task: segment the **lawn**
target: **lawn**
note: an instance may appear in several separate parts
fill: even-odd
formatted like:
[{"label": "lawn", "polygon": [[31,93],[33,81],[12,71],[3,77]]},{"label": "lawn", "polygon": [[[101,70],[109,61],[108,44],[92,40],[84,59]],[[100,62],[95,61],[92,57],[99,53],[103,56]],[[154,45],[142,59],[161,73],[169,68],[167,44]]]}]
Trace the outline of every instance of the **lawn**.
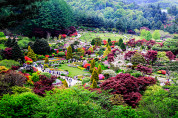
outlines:
[{"label": "lawn", "polygon": [[81,70],[77,68],[67,66],[69,65],[67,64],[62,64],[60,68],[59,66],[59,69],[66,70],[68,70],[69,74],[68,76],[73,77],[79,75],[86,74],[90,74],[90,72],[86,72]]},{"label": "lawn", "polygon": [[126,34],[122,35],[122,34],[115,33],[117,34],[111,33],[101,33],[87,32],[82,32],[80,33],[81,35],[80,39],[83,41],[85,41],[85,39],[88,41],[90,41],[94,38],[100,37],[102,40],[107,40],[109,38],[114,41],[116,40],[116,41],[120,39],[121,38],[127,39],[134,38],[137,40],[141,38],[140,37],[136,35]]}]

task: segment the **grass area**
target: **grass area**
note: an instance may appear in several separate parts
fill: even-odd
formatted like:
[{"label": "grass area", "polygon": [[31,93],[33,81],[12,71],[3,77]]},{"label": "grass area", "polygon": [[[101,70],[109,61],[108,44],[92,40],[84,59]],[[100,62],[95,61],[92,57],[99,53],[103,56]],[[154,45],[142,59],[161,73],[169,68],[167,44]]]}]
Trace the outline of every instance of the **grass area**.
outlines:
[{"label": "grass area", "polygon": [[67,66],[69,65],[67,64],[62,64],[60,68],[59,66],[59,69],[66,70],[68,70],[69,74],[68,76],[73,77],[78,75],[87,74],[91,74],[88,72],[86,72],[77,68]]},{"label": "grass area", "polygon": [[136,35],[126,34],[122,35],[122,34],[115,33],[117,34],[109,33],[101,33],[87,32],[83,32],[79,34],[81,34],[80,40],[81,39],[83,41],[85,41],[85,39],[88,41],[90,41],[95,38],[99,37],[103,40],[107,40],[109,38],[114,41],[116,40],[116,41],[120,39],[121,38],[127,39],[127,40],[131,38],[135,38],[136,40],[140,39],[140,37]]},{"label": "grass area", "polygon": [[0,44],[0,49],[3,49],[3,51],[6,47],[5,48],[4,44]]}]

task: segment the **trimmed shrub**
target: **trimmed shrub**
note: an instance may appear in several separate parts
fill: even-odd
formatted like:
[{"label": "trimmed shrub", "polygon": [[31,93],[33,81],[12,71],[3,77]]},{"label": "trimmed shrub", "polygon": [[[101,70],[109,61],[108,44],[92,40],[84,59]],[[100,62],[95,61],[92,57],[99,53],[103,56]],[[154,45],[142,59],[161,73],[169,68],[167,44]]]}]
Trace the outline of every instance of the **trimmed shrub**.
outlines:
[{"label": "trimmed shrub", "polygon": [[0,95],[8,93],[11,93],[11,87],[16,86],[23,86],[26,82],[25,83],[26,77],[21,74],[11,70],[9,71],[3,75],[1,73],[0,76]]},{"label": "trimmed shrub", "polygon": [[50,49],[50,47],[47,41],[43,39],[37,39],[34,44],[32,48],[33,50],[36,54],[40,54],[44,55],[48,53],[49,53]]},{"label": "trimmed shrub", "polygon": [[141,63],[141,64],[145,64],[145,62],[146,62],[144,57],[139,53],[135,53],[133,57],[132,55],[131,62],[132,64],[136,66],[137,65]]}]

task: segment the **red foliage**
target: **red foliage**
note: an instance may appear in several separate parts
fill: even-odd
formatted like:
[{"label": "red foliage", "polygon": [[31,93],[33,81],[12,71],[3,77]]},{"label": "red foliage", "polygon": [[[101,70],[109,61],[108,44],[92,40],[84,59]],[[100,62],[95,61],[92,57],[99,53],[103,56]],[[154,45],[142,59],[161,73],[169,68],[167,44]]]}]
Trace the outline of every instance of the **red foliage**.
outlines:
[{"label": "red foliage", "polygon": [[18,70],[19,68],[19,66],[12,66],[11,69],[14,70]]},{"label": "red foliage", "polygon": [[148,46],[152,46],[156,44],[157,43],[153,40],[149,40],[146,44]]},{"label": "red foliage", "polygon": [[139,93],[140,91],[145,89],[145,87],[151,84],[153,84],[157,81],[154,78],[150,77],[144,77],[136,78],[130,75],[131,74],[126,74],[122,73],[120,75],[119,73],[116,77],[112,77],[103,82],[100,86],[102,89],[107,90],[111,90],[110,93],[115,94],[122,94],[124,97],[125,102],[133,107],[135,107],[140,99],[141,98],[141,94]]},{"label": "red foliage", "polygon": [[127,60],[131,59],[131,57],[138,51],[130,51],[127,53],[125,53],[124,58]]},{"label": "red foliage", "polygon": [[91,55],[91,50],[88,50],[84,53],[90,55]]},{"label": "red foliage", "polygon": [[127,43],[128,46],[135,47],[136,44],[135,39],[134,37],[134,39],[130,39]]},{"label": "red foliage", "polygon": [[116,52],[122,53],[121,52],[119,49],[114,49],[110,52],[112,52],[112,54],[116,55]]},{"label": "red foliage", "polygon": [[108,62],[113,62],[114,60],[114,54],[108,54],[108,60],[107,58]]},{"label": "red foliage", "polygon": [[142,40],[138,40],[134,43],[139,46],[140,46],[147,42],[148,41],[144,39]]},{"label": "red foliage", "polygon": [[151,60],[152,65],[155,60],[156,62],[157,56],[157,51],[151,50],[150,51],[149,50],[145,56],[147,62],[150,62]]},{"label": "red foliage", "polygon": [[139,64],[138,63],[136,70],[140,71],[146,74],[151,74],[152,72],[152,68],[149,68],[145,66],[143,66]]},{"label": "red foliage", "polygon": [[76,28],[73,26],[71,26],[67,29],[69,29],[71,33],[75,33],[76,32]]},{"label": "red foliage", "polygon": [[90,90],[92,92],[97,91],[97,93],[102,93],[101,88],[93,88],[95,89],[88,87],[86,87],[86,82],[83,86],[84,88]]},{"label": "red foliage", "polygon": [[138,92],[130,92],[132,93],[128,93],[124,95],[123,94],[124,100],[127,104],[128,102],[130,106],[131,105],[134,109],[135,108],[137,104],[141,99],[142,95]]},{"label": "red foliage", "polygon": [[160,47],[163,47],[164,46],[163,42],[159,43],[156,43],[160,45]]},{"label": "red foliage", "polygon": [[176,56],[170,51],[168,51],[167,53],[166,51],[166,55],[170,60],[174,60]]},{"label": "red foliage", "polygon": [[45,91],[49,91],[52,90],[53,86],[52,83],[58,78],[55,76],[51,76],[53,77],[49,78],[43,75],[40,75],[39,80],[40,78],[40,80],[34,83],[34,88],[33,89],[34,93],[40,95],[40,96],[44,96],[45,95]]},{"label": "red foliage", "polygon": [[5,58],[8,59],[12,59],[12,48],[5,48],[5,50],[3,52]]}]

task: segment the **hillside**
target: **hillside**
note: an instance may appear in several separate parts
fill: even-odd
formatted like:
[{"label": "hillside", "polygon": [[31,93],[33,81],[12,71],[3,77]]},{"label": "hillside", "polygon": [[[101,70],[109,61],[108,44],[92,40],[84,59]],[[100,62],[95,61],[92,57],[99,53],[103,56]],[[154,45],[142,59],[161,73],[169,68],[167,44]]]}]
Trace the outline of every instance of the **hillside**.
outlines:
[{"label": "hillside", "polygon": [[125,2],[134,3],[134,2],[140,5],[154,4],[158,4],[159,3],[161,7],[162,8],[166,8],[171,6],[174,5],[178,6],[178,1],[176,0],[122,0]]},{"label": "hillside", "polygon": [[[167,13],[165,13],[161,12],[162,7],[158,4],[159,0],[154,1],[152,0],[147,0],[146,4],[147,3],[156,3],[148,5],[144,4],[142,4],[147,6],[145,6],[139,5],[145,2],[140,2],[140,0],[136,0],[135,2],[131,2],[131,0],[80,0],[76,0],[74,1],[70,0],[66,0],[66,1],[72,8],[75,14],[76,18],[77,25],[80,26],[96,28],[104,28],[108,30],[110,30],[113,28],[119,29],[121,31],[125,32],[126,30],[129,31],[134,31],[135,29],[139,29],[142,27],[147,27],[150,29],[164,29],[164,25],[168,24],[168,17]],[[172,33],[177,30],[171,30],[174,28],[167,28],[166,30],[171,33]],[[176,9],[173,8],[171,11],[176,17]],[[176,2],[175,0],[174,2],[170,2],[172,3]],[[164,3],[167,1],[165,0],[166,1],[162,3]]]}]

